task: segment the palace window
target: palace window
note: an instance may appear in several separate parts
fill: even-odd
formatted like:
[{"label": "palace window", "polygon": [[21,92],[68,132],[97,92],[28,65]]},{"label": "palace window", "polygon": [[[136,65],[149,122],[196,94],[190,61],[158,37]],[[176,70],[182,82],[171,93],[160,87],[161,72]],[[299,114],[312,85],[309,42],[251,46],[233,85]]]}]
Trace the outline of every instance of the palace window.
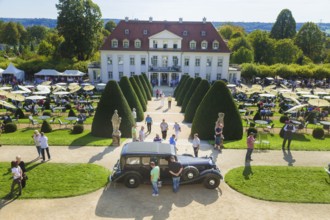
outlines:
[{"label": "palace window", "polygon": [[178,57],[177,56],[173,56],[173,65],[176,66],[178,65]]},{"label": "palace window", "polygon": [[119,72],[119,79],[123,77],[123,72]]},{"label": "palace window", "polygon": [[114,39],[111,41],[112,48],[117,48],[118,46],[118,40]]},{"label": "palace window", "polygon": [[216,78],[217,80],[221,80],[222,74],[220,73],[218,73]]},{"label": "palace window", "polygon": [[189,58],[185,58],[184,60],[184,64],[185,66],[189,66]]},{"label": "palace window", "polygon": [[210,82],[211,76],[210,72],[209,74],[208,72],[206,75],[206,80]]},{"label": "palace window", "polygon": [[123,42],[123,46],[124,48],[128,48],[129,46],[129,42],[126,38]]},{"label": "palace window", "polygon": [[125,29],[125,35],[128,35],[129,33],[129,29]]},{"label": "palace window", "polygon": [[212,58],[210,57],[208,58],[207,59],[206,66],[212,66]]},{"label": "palace window", "polygon": [[158,47],[158,43],[155,39],[153,42],[153,48],[157,49],[156,48]]},{"label": "palace window", "polygon": [[143,35],[147,35],[148,34],[148,30],[144,29],[143,31]]},{"label": "palace window", "polygon": [[207,41],[203,41],[202,40],[201,47],[203,50],[207,49],[208,43],[207,45]]},{"label": "palace window", "polygon": [[134,57],[130,57],[130,65],[135,65],[135,58]]},{"label": "palace window", "polygon": [[157,66],[158,61],[158,57],[157,56],[153,56],[151,59],[151,62],[152,66]]},{"label": "palace window", "polygon": [[222,67],[223,63],[223,59],[222,58],[218,58],[217,66],[220,67]]},{"label": "palace window", "polygon": [[201,31],[201,36],[206,36],[206,31]]},{"label": "palace window", "polygon": [[107,57],[107,61],[108,65],[112,65],[112,57]]},{"label": "palace window", "polygon": [[141,65],[146,65],[146,59],[147,58],[143,57],[141,59]]},{"label": "palace window", "polygon": [[195,64],[196,68],[198,66],[200,66],[200,58],[196,58],[195,60]]},{"label": "palace window", "polygon": [[130,72],[130,77],[133,77],[135,74],[135,72]]},{"label": "palace window", "polygon": [[212,45],[213,49],[219,49],[219,42],[215,41],[213,43],[213,47]]},{"label": "palace window", "polygon": [[122,56],[118,56],[118,65],[123,65],[124,61],[123,63],[123,57]]},{"label": "palace window", "polygon": [[108,79],[113,79],[113,72],[109,71],[108,74]]},{"label": "palace window", "polygon": [[196,41],[190,41],[190,49],[194,50],[195,48],[196,50]]},{"label": "palace window", "polygon": [[135,40],[135,48],[141,48],[141,41],[139,40]]},{"label": "palace window", "polygon": [[187,36],[188,35],[188,31],[183,31],[183,36]]},{"label": "palace window", "polygon": [[199,77],[199,73],[195,73],[195,78]]}]

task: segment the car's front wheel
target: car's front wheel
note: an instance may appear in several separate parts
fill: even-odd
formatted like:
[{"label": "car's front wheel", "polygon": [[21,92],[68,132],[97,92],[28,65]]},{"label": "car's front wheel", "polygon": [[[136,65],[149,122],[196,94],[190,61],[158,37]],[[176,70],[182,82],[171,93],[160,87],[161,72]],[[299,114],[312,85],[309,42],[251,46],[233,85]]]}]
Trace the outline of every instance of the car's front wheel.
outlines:
[{"label": "car's front wheel", "polygon": [[220,177],[218,175],[212,174],[210,174],[205,177],[207,178],[205,178],[203,183],[206,188],[210,189],[214,189],[218,187],[220,183]]},{"label": "car's front wheel", "polygon": [[138,175],[134,174],[128,174],[125,178],[124,182],[126,186],[126,187],[130,188],[134,188],[138,187],[140,183],[140,179]]},{"label": "car's front wheel", "polygon": [[182,174],[182,178],[184,181],[188,181],[193,179],[197,177],[199,174],[199,172],[197,168],[195,167],[194,167],[190,166],[192,167],[187,167],[183,169]]}]

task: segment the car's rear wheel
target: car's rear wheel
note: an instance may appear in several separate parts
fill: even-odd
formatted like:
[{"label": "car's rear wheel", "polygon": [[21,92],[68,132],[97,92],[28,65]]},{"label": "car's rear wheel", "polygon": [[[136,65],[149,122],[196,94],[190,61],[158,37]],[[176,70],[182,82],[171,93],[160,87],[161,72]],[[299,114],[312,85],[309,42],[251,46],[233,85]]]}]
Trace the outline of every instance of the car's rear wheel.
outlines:
[{"label": "car's rear wheel", "polygon": [[197,177],[199,174],[199,172],[197,168],[193,167],[187,167],[183,169],[182,174],[182,178],[184,181],[188,181],[193,179]]},{"label": "car's rear wheel", "polygon": [[138,175],[134,174],[128,174],[125,178],[124,182],[126,186],[126,187],[130,188],[134,188],[138,187],[140,183],[140,179]]},{"label": "car's rear wheel", "polygon": [[208,174],[205,178],[203,183],[206,188],[210,189],[214,189],[218,187],[220,183],[220,177],[218,175],[212,174]]}]

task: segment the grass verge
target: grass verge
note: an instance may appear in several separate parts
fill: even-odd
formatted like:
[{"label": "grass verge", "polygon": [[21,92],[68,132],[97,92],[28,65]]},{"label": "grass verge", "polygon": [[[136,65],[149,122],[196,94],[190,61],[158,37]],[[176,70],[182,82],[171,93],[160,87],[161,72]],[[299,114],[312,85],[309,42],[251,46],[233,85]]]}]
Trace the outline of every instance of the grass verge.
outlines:
[{"label": "grass verge", "polygon": [[263,200],[285,202],[308,203],[330,203],[330,179],[324,171],[323,168],[315,167],[294,167],[272,166],[247,166],[233,169],[228,172],[225,177],[226,183],[232,188],[241,193],[254,198]]},{"label": "grass verge", "polygon": [[[109,174],[110,172],[105,168],[98,165],[90,164],[72,164],[50,163],[31,163],[26,166],[28,178],[26,185],[27,186],[23,189],[21,198],[25,199],[46,198],[59,198],[76,196],[92,192],[102,187],[107,183]],[[10,167],[10,162],[0,162],[0,173],[1,177],[0,182],[1,187],[0,190],[0,198],[4,198],[9,196],[12,181]]]},{"label": "grass verge", "polygon": [[[46,134],[47,138],[48,136],[50,146],[110,146],[112,143],[112,139],[110,138],[95,137],[91,135],[90,130],[84,130],[84,132],[80,134],[71,134],[71,130],[65,129],[58,129]],[[33,132],[36,129],[30,128],[24,128],[17,131],[13,133],[5,133],[1,134],[1,145],[35,145],[32,138]],[[121,138],[121,144],[125,139],[126,138]]]}]

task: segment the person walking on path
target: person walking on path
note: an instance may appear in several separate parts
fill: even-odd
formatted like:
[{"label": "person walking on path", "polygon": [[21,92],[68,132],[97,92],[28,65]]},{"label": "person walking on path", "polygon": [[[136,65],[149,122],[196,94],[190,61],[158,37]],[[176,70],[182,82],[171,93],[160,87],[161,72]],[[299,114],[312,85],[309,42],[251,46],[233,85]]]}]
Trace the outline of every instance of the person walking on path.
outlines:
[{"label": "person walking on path", "polygon": [[291,120],[284,126],[283,131],[284,129],[284,131],[282,147],[282,150],[285,150],[286,141],[288,141],[288,145],[287,146],[289,152],[290,150],[290,146],[293,135],[293,134],[296,130],[296,129]]},{"label": "person walking on path", "polygon": [[13,177],[13,181],[11,187],[11,195],[15,194],[14,193],[14,188],[16,184],[18,185],[19,189],[18,197],[19,196],[22,194],[22,187],[21,183],[22,177],[22,171],[17,162],[16,161],[12,161],[11,164],[11,172]]},{"label": "person walking on path", "polygon": [[41,135],[40,134],[38,130],[35,130],[33,135],[32,136],[33,139],[38,153],[38,156],[40,159],[41,155],[41,151],[40,142],[39,140]]},{"label": "person walking on path", "polygon": [[52,159],[51,158],[49,151],[48,138],[48,137],[44,135],[44,132],[39,133],[41,134],[41,136],[39,140],[40,142],[42,157],[42,162],[45,162],[45,151],[47,152],[48,160]]},{"label": "person walking on path", "polygon": [[161,130],[162,134],[162,139],[165,140],[166,140],[168,128],[168,125],[165,121],[165,119],[163,119],[160,125]]},{"label": "person walking on path", "polygon": [[158,89],[156,91],[156,99],[158,100],[160,93]]},{"label": "person walking on path", "polygon": [[173,127],[173,128],[175,132],[176,139],[178,139],[179,135],[180,131],[181,133],[181,128],[179,124],[178,124],[176,121]]},{"label": "person walking on path", "polygon": [[168,109],[171,109],[172,98],[171,93],[168,97]]},{"label": "person walking on path", "polygon": [[22,188],[25,188],[26,184],[26,170],[24,161],[21,160],[21,156],[19,155],[16,156],[16,161],[19,167],[21,168],[22,172],[22,177],[21,182]]},{"label": "person walking on path", "polygon": [[172,176],[173,186],[173,192],[176,193],[178,192],[180,183],[180,178],[183,168],[180,162],[176,161],[174,156],[171,156],[169,166],[169,172]]},{"label": "person walking on path", "polygon": [[137,121],[137,115],[136,110],[134,107],[132,110],[132,114],[134,121],[135,124]]},{"label": "person walking on path", "polygon": [[255,143],[254,133],[252,132],[250,132],[248,137],[247,140],[247,151],[245,159],[245,162],[252,161],[254,161],[251,158],[252,153],[254,148],[254,141]]},{"label": "person walking on path", "polygon": [[172,135],[169,139],[169,144],[174,146],[177,151],[176,144],[176,137],[173,133]]},{"label": "person walking on path", "polygon": [[136,127],[138,127],[134,124],[132,127],[131,131],[132,135],[132,142],[134,142],[138,141],[137,136],[137,132]]},{"label": "person walking on path", "polygon": [[141,126],[141,128],[139,132],[139,140],[140,142],[144,142],[145,138],[144,126]]},{"label": "person walking on path", "polygon": [[217,149],[221,151],[222,137],[223,127],[221,123],[217,123],[215,130],[215,142],[214,149]]},{"label": "person walking on path", "polygon": [[156,136],[153,140],[153,142],[156,142],[161,143],[162,141],[162,140],[159,135],[160,134],[156,134]]},{"label": "person walking on path", "polygon": [[198,135],[196,132],[194,135],[193,144],[193,148],[195,157],[198,157],[198,154],[200,146],[200,138],[199,140]]},{"label": "person walking on path", "polygon": [[145,122],[147,125],[147,132],[150,134],[151,133],[152,119],[149,114],[148,116],[147,114],[146,120],[145,118]]},{"label": "person walking on path", "polygon": [[152,186],[153,191],[152,192],[152,196],[157,196],[159,195],[158,182],[158,181],[160,177],[160,171],[159,166],[156,166],[155,162],[151,161],[153,162],[150,162],[151,169],[150,174],[150,179]]}]

